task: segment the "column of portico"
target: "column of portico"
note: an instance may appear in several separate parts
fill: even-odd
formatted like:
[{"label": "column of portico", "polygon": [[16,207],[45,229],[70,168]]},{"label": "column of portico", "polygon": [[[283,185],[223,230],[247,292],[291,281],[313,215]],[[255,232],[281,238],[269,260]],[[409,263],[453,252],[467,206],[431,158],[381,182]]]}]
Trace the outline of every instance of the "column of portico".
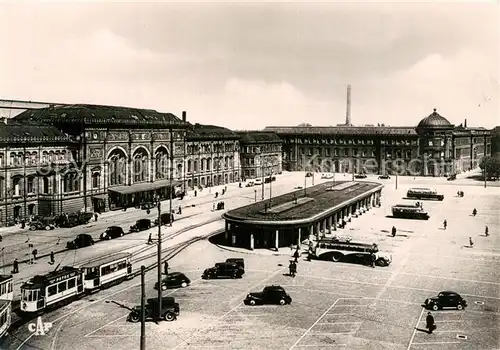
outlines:
[{"label": "column of portico", "polygon": [[316,236],[318,240],[320,238],[321,226],[320,227],[321,223],[319,220],[317,223],[316,221]]},{"label": "column of portico", "polygon": [[275,233],[275,247],[274,247],[276,251],[278,250],[279,246],[279,230],[276,230]]},{"label": "column of portico", "polygon": [[299,226],[298,231],[297,246],[299,247],[301,244],[301,229]]},{"label": "column of portico", "polygon": [[331,233],[332,231],[332,225],[333,217],[331,216],[329,216],[327,220],[327,223],[328,233]]},{"label": "column of portico", "polygon": [[335,231],[337,230],[338,216],[338,212],[334,214],[333,217],[333,230]]},{"label": "column of portico", "polygon": [[311,224],[309,227],[309,240],[313,239],[314,233],[314,225]]},{"label": "column of portico", "polygon": [[229,227],[230,229],[228,221],[226,219],[225,224],[225,238],[226,242],[228,242],[229,232],[230,232]]},{"label": "column of portico", "polygon": [[254,250],[254,236],[253,232],[249,232],[249,248],[250,250]]}]

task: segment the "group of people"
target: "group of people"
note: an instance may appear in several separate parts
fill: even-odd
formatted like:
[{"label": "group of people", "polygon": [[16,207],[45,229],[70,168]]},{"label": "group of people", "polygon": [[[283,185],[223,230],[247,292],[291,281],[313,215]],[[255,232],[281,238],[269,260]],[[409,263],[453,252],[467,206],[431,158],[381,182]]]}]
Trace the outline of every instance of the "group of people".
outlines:
[{"label": "group of people", "polygon": [[289,275],[294,278],[296,276],[297,270],[298,258],[299,260],[300,254],[299,248],[298,245],[295,251],[292,256],[294,260],[290,260],[289,269]]},{"label": "group of people", "polygon": [[457,196],[460,197],[464,197],[464,192],[462,191],[457,191]]}]

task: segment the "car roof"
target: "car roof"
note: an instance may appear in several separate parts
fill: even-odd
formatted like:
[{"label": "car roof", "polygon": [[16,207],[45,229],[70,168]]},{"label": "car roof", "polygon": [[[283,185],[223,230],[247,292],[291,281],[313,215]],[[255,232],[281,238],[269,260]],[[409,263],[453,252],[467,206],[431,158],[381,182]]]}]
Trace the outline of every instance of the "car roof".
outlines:
[{"label": "car roof", "polygon": [[167,275],[170,277],[185,276],[183,273],[179,272],[171,272]]},{"label": "car roof", "polygon": [[451,295],[460,295],[456,292],[452,291],[443,291],[438,294]]},{"label": "car roof", "polygon": [[141,222],[148,221],[148,222],[152,220],[148,219],[140,219],[136,221]]},{"label": "car roof", "polygon": [[109,226],[108,229],[123,229],[119,226]]},{"label": "car roof", "polygon": [[78,234],[77,237],[83,237],[90,238],[88,237],[92,238],[93,237],[89,234]]},{"label": "car roof", "polygon": [[276,285],[270,285],[272,286],[268,286],[264,287],[264,289],[269,290],[284,290],[284,288],[280,286]]}]

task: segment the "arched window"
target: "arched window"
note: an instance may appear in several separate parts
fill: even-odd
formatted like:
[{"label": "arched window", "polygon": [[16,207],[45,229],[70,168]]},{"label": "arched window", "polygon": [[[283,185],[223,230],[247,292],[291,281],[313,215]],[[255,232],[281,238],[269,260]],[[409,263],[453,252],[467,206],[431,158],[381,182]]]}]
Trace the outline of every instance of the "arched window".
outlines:
[{"label": "arched window", "polygon": [[209,159],[208,157],[207,162],[206,170],[209,171],[212,169],[212,161],[210,157]]},{"label": "arched window", "polygon": [[194,172],[198,172],[199,171],[198,166],[198,160],[194,160],[194,167],[193,165],[194,169],[193,168]]},{"label": "arched window", "polygon": [[126,178],[126,156],[124,152],[120,149],[115,149],[110,155],[108,159],[109,160],[108,179],[108,183],[110,186],[117,185],[125,184]]},{"label": "arched window", "polygon": [[183,172],[183,168],[181,163],[180,162],[177,166],[177,177],[182,178]]},{"label": "arched window", "polygon": [[17,176],[12,178],[12,192],[13,196],[20,196],[21,194],[21,177],[19,176]]},{"label": "arched window", "polygon": [[148,156],[146,152],[142,147],[134,152],[133,162],[134,178],[134,182],[138,182],[147,181],[149,172]]},{"label": "arched window", "polygon": [[101,178],[101,167],[96,167],[91,170],[92,174],[92,188],[100,188]]},{"label": "arched window", "polygon": [[4,197],[4,192],[5,180],[4,178],[0,176],[0,199],[3,199]]},{"label": "arched window", "polygon": [[188,173],[192,172],[192,161],[189,159],[187,162],[187,171]]},{"label": "arched window", "polygon": [[207,159],[203,158],[201,160],[201,171],[204,171],[206,166],[206,160]]},{"label": "arched window", "polygon": [[48,158],[48,153],[47,151],[43,151],[42,156],[42,164],[47,164],[49,159]]},{"label": "arched window", "polygon": [[156,166],[155,165],[156,173],[156,179],[163,179],[167,178],[169,173],[168,164],[169,161],[168,156],[168,152],[165,147],[161,147],[157,149],[155,156]]},{"label": "arched window", "polygon": [[35,193],[34,181],[34,177],[32,176],[31,176],[27,178],[26,189],[26,190],[28,194],[32,194]]},{"label": "arched window", "polygon": [[64,175],[64,192],[72,192],[79,191],[79,183],[80,183],[79,179],[79,175],[75,172],[70,172]]}]

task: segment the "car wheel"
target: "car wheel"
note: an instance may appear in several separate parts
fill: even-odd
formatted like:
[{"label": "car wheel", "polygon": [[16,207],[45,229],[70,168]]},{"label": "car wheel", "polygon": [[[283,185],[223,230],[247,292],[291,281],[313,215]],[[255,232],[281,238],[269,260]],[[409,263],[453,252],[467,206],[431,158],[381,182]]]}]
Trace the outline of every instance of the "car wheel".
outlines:
[{"label": "car wheel", "polygon": [[131,314],[129,319],[130,319],[131,322],[136,323],[140,321],[140,316],[139,314],[134,312],[134,313]]},{"label": "car wheel", "polygon": [[36,230],[36,227],[35,226],[31,226],[30,225],[29,230],[32,231]]},{"label": "car wheel", "polygon": [[256,305],[256,301],[252,299],[252,300],[249,301],[249,305],[254,306]]},{"label": "car wheel", "polygon": [[111,240],[111,236],[109,235],[105,238],[107,238],[107,240]]},{"label": "car wheel", "polygon": [[182,288],[184,288],[188,286],[187,282],[182,282],[181,285]]},{"label": "car wheel", "polygon": [[175,320],[175,314],[174,314],[171,312],[167,312],[164,316],[164,320],[168,322],[172,322],[171,321]]},{"label": "car wheel", "polygon": [[457,306],[457,310],[463,310],[463,305],[462,304],[458,304]]},{"label": "car wheel", "polygon": [[162,285],[161,288],[164,292],[165,291],[167,290],[167,286],[166,285]]},{"label": "car wheel", "polygon": [[51,228],[48,224],[46,227],[45,225],[45,230],[48,231],[52,230],[51,229]]},{"label": "car wheel", "polygon": [[120,235],[120,237],[123,237],[124,236],[124,232],[121,232]]},{"label": "car wheel", "polygon": [[432,310],[435,311],[439,310],[439,306],[437,304],[433,304],[432,306]]},{"label": "car wheel", "polygon": [[334,253],[332,256],[332,261],[337,262],[339,262],[342,258],[343,255],[339,253]]},{"label": "car wheel", "polygon": [[280,299],[279,304],[283,306],[284,304],[285,306],[286,302],[284,299]]}]

